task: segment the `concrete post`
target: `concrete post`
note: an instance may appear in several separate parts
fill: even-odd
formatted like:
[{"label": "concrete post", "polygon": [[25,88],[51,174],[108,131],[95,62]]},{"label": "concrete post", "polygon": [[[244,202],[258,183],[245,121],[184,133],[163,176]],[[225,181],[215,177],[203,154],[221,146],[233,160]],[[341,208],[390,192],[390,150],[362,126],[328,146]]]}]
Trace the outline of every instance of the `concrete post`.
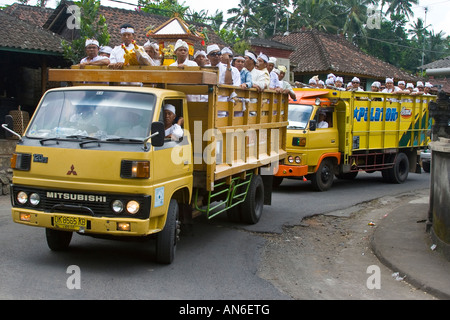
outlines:
[{"label": "concrete post", "polygon": [[428,217],[428,230],[430,231],[433,241],[437,246],[438,250],[443,253],[446,258],[450,261],[450,100],[444,92],[440,91],[436,102],[430,102],[429,108],[430,112],[430,116],[434,118],[434,124],[432,130],[432,141],[430,145],[432,153],[431,158],[431,172],[430,203]]}]

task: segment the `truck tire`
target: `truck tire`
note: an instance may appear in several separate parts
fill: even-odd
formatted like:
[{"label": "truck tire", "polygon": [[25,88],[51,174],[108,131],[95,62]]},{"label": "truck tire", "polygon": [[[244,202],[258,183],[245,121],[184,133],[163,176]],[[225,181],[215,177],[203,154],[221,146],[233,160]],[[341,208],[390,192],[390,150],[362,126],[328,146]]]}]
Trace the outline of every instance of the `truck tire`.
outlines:
[{"label": "truck tire", "polygon": [[62,251],[67,249],[68,248],[72,238],[73,232],[66,231],[62,231],[46,228],[46,238],[48,246],[52,251]]},{"label": "truck tire", "polygon": [[165,226],[164,226],[163,230],[158,233],[156,239],[156,262],[163,264],[169,264],[173,262],[175,255],[177,242],[179,234],[180,229],[179,216],[179,207],[177,201],[171,198],[169,205]]},{"label": "truck tire", "polygon": [[245,200],[242,204],[241,211],[241,218],[244,223],[252,224],[256,224],[260,219],[263,210],[264,204],[264,187],[262,179],[260,175],[254,175],[251,180],[247,194]]},{"label": "truck tire", "polygon": [[334,176],[334,170],[332,161],[329,159],[324,159],[319,166],[318,170],[313,174],[312,173],[311,178],[312,186],[315,191],[326,191],[332,187]]},{"label": "truck tire", "polygon": [[387,169],[387,174],[386,178],[389,182],[397,184],[400,184],[406,181],[408,176],[409,170],[409,161],[407,156],[405,153],[399,152],[395,158],[393,167],[389,169]]}]

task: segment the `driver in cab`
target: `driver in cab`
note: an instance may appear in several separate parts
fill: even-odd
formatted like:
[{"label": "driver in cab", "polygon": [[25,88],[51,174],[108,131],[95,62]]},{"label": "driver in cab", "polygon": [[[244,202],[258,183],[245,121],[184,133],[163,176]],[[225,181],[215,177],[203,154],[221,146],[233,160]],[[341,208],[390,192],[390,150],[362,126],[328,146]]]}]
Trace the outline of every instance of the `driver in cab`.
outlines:
[{"label": "driver in cab", "polygon": [[174,106],[170,104],[165,104],[163,110],[165,130],[165,137],[177,141],[183,136],[183,130],[181,126],[183,125],[184,121],[182,117],[180,117],[176,124],[174,121],[176,117],[176,111]]}]

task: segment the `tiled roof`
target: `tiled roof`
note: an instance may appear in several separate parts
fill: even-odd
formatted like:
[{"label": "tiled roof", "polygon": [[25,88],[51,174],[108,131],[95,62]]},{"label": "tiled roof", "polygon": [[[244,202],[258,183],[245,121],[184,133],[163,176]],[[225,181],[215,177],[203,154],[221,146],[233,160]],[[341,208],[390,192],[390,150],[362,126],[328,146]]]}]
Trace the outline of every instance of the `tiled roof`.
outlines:
[{"label": "tiled roof", "polygon": [[39,26],[28,23],[6,13],[0,10],[0,50],[25,51],[41,52],[47,54],[51,53],[56,54],[60,54],[64,51],[61,46],[61,42],[62,38],[58,35],[46,30]]},{"label": "tiled roof", "polygon": [[449,56],[442,59],[426,64],[421,67],[417,68],[419,69],[421,68],[425,69],[429,69],[446,68],[450,68],[450,56]]},{"label": "tiled roof", "polygon": [[19,19],[42,27],[45,23],[54,10],[50,8],[45,8],[34,6],[25,5],[17,3],[15,3],[10,6],[4,9],[4,12]]},{"label": "tiled roof", "polygon": [[[108,31],[110,35],[110,46],[120,45],[121,41],[120,32],[120,26],[125,23],[129,23],[133,25],[135,30],[135,38],[138,44],[142,45],[149,39],[145,36],[148,30],[157,28],[165,22],[170,19],[169,17],[151,14],[141,11],[123,9],[104,6],[100,6],[99,13],[105,17],[108,27]],[[74,3],[63,0],[60,4],[49,17],[47,21],[44,25],[44,28],[49,28],[56,33],[67,35],[67,29],[65,32],[67,18],[71,15],[66,13],[66,7]],[[223,46],[223,42],[212,30],[207,34],[211,43],[217,43]],[[196,24],[200,27],[206,26],[207,25]]]},{"label": "tiled roof", "polygon": [[290,51],[294,51],[295,47],[288,45],[284,43],[272,40],[260,38],[251,38],[249,43],[253,46],[257,46],[271,48],[275,48]]},{"label": "tiled roof", "polygon": [[290,55],[291,65],[291,71],[298,73],[331,72],[339,74],[343,74],[374,78],[383,80],[387,77],[392,77],[396,79],[408,80],[412,80],[416,79],[413,75],[365,53],[345,39],[339,36],[309,30],[307,31],[294,32],[285,36],[275,36],[274,40],[296,47],[296,51]]}]

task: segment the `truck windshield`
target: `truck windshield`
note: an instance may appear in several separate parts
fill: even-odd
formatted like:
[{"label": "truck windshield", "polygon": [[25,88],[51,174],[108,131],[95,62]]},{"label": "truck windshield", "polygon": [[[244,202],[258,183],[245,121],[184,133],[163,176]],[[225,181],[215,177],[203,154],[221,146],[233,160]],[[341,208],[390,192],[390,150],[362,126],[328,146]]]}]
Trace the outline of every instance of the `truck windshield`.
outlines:
[{"label": "truck windshield", "polygon": [[119,138],[132,139],[143,139],[149,135],[150,128],[156,97],[152,94],[134,92],[90,90],[80,90],[54,91],[46,94],[26,134],[30,138],[72,138],[77,137],[94,138],[100,140]]},{"label": "truck windshield", "polygon": [[309,105],[289,104],[288,114],[288,118],[289,124],[287,128],[290,129],[305,129],[307,125],[311,115],[313,108],[313,106]]}]

